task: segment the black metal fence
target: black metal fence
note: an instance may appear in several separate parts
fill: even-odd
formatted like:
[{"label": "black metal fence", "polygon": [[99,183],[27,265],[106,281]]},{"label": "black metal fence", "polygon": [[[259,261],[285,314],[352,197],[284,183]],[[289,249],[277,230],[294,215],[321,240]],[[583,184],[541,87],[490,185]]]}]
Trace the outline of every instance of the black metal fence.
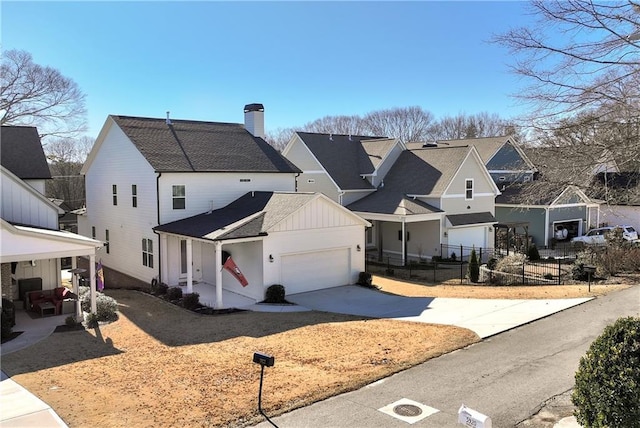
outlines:
[{"label": "black metal fence", "polygon": [[[487,284],[502,285],[560,285],[571,281],[575,255],[549,256],[536,261],[529,261],[522,255],[518,256],[511,252],[509,258],[505,253],[497,252],[492,249],[475,249],[477,259],[481,265],[480,274],[480,282]],[[448,250],[440,254],[449,254],[447,258],[433,257],[429,261],[417,259],[407,260],[404,264],[401,257],[384,255],[381,260],[377,254],[367,254],[366,261],[366,271],[373,274],[395,277],[401,279],[430,283],[471,284],[468,277],[469,263],[472,248],[443,246],[443,250]],[[493,268],[489,270],[487,263]],[[499,271],[493,265],[498,265]],[[454,249],[458,251],[453,255]]]}]

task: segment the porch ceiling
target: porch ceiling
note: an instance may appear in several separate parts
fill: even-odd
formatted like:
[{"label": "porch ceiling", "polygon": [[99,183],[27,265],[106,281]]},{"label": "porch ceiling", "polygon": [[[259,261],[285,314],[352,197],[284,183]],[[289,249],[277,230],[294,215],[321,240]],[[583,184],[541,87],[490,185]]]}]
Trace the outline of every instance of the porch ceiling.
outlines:
[{"label": "porch ceiling", "polygon": [[96,249],[104,246],[102,242],[69,232],[49,230],[23,226],[14,226],[2,219],[0,240],[2,244],[0,251],[0,262],[4,263],[44,259],[90,255],[95,254]]}]

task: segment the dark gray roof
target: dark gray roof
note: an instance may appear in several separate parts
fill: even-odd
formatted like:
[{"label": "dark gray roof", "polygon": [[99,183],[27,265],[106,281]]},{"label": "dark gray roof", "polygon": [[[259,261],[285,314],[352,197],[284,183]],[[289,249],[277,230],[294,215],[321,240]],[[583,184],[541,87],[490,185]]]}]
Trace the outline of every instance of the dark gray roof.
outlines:
[{"label": "dark gray roof", "polygon": [[298,135],[331,177],[342,190],[355,190],[372,189],[371,184],[360,175],[373,173],[383,154],[384,148],[389,149],[392,141],[385,137],[362,136],[297,132]]},{"label": "dark gray roof", "polygon": [[36,128],[27,126],[2,126],[0,138],[0,151],[1,165],[6,168],[18,177],[22,179],[51,179],[51,175],[45,154]]},{"label": "dark gray roof", "polygon": [[262,236],[266,235],[268,230],[282,220],[316,197],[314,193],[249,192],[226,206],[213,211],[157,226],[153,230],[204,239],[212,239],[206,236],[218,231],[224,231],[215,237],[216,240],[224,240]]},{"label": "dark gray roof", "polygon": [[476,213],[468,213],[462,214],[446,215],[447,220],[448,219],[452,226],[458,226],[478,224],[489,223],[497,223],[496,218],[489,212],[478,212]]},{"label": "dark gray roof", "polygon": [[242,124],[208,122],[171,119],[171,125],[167,124],[165,119],[118,116],[111,116],[156,171],[165,172],[276,172],[290,173],[301,172],[296,166],[285,158],[264,140],[249,133]]},{"label": "dark gray roof", "polygon": [[437,197],[441,196],[471,149],[467,147],[449,148],[414,149],[403,151],[384,179],[384,186],[378,188],[376,192],[361,199],[349,205],[349,209],[356,212],[365,212],[389,214],[402,214],[406,215],[442,212],[442,210],[406,195],[432,196]]}]

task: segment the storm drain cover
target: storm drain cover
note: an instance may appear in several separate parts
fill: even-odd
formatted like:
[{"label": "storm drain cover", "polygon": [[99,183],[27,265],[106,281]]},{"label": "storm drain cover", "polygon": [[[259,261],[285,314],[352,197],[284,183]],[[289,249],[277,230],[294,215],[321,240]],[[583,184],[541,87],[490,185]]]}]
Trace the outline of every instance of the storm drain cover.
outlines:
[{"label": "storm drain cover", "polygon": [[390,416],[408,423],[412,424],[421,420],[440,411],[436,409],[406,398],[402,398],[402,399],[383,407],[378,410]]},{"label": "storm drain cover", "polygon": [[401,404],[393,407],[393,412],[401,416],[408,417],[414,417],[418,416],[422,413],[422,409],[415,405],[409,404]]}]

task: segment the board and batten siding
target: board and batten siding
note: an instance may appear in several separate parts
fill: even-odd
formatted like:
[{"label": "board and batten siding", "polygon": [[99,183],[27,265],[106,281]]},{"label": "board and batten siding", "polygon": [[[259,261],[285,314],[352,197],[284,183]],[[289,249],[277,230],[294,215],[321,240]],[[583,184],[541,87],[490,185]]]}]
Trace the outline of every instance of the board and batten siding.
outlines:
[{"label": "board and batten siding", "polygon": [[[159,274],[159,239],[151,229],[157,225],[156,174],[151,166],[120,128],[112,123],[85,177],[87,207],[86,218],[79,222],[79,230],[82,235],[91,237],[91,226],[96,228],[96,239],[106,241],[105,231],[109,229],[109,255],[104,247],[96,253],[96,261],[101,260],[104,265],[144,281],[150,281]],[[143,266],[142,261],[142,238],[153,240],[153,268]],[[137,208],[132,206],[132,184],[137,185]],[[117,206],[112,205],[112,185],[117,185]]]},{"label": "board and batten siding", "polygon": [[[159,180],[160,224],[166,223],[204,213],[210,210],[222,208],[247,193],[253,191],[276,191],[295,192],[295,173],[251,173],[231,172],[225,173],[204,172],[200,173],[163,173]],[[173,185],[184,185],[186,196],[185,209],[173,209]]]},{"label": "board and batten siding", "polygon": [[4,220],[15,223],[56,230],[58,229],[58,208],[47,199],[33,188],[29,186],[12,174],[8,173],[3,169],[2,173],[1,186],[2,196],[1,215]]}]

